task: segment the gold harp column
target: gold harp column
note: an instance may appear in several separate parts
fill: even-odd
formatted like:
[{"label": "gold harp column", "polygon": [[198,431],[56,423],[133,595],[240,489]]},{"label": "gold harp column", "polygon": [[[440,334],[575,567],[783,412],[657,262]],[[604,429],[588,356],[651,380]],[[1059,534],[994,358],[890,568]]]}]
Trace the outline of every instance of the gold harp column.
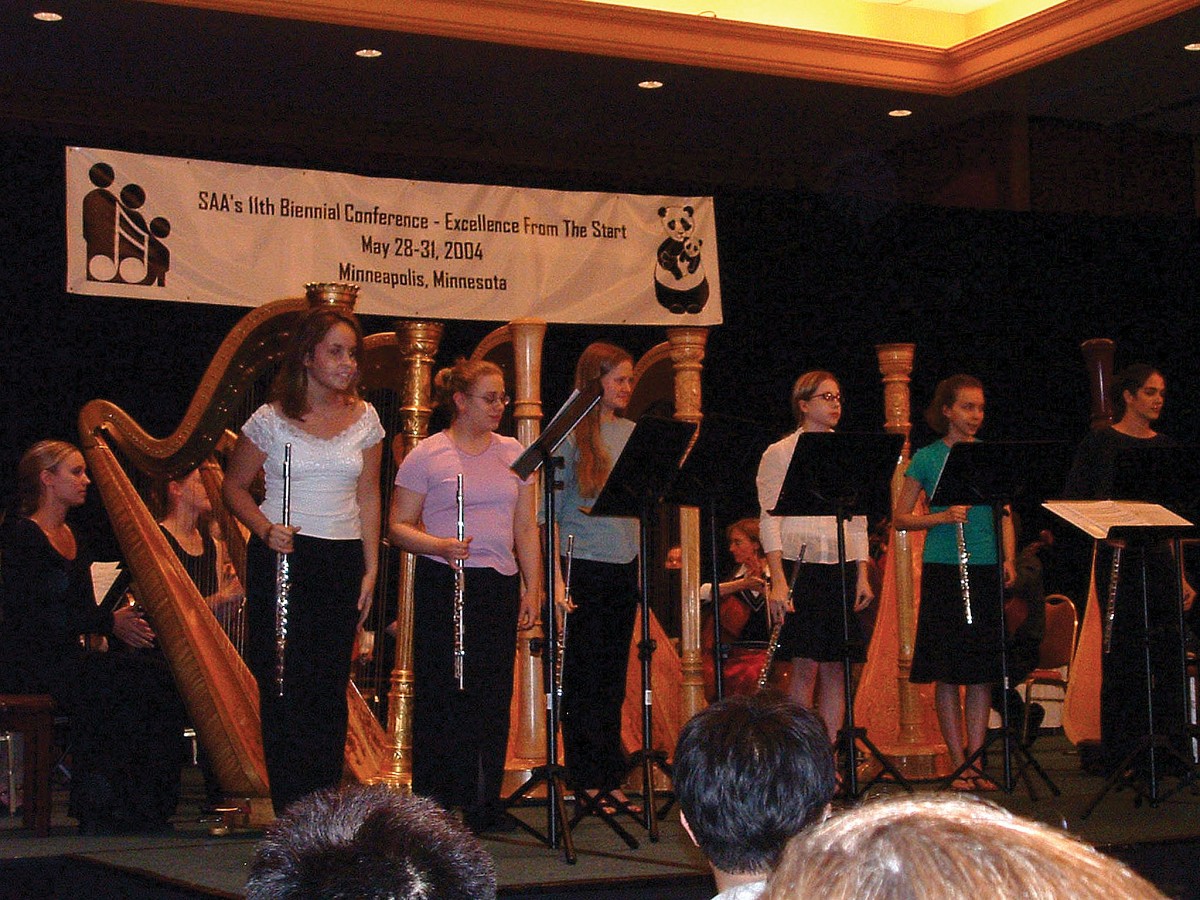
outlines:
[{"label": "gold harp column", "polygon": [[[681,581],[682,605],[681,613],[682,717],[684,722],[705,706],[702,663],[700,656],[700,509],[693,506],[682,506],[679,511],[680,537],[682,556]],[[708,332],[707,327],[681,326],[666,329],[674,368],[675,418],[699,424],[702,418],[701,405],[702,398],[701,375]]]},{"label": "gold harp column", "polygon": [[[919,727],[921,720],[920,698],[915,687],[909,680],[916,631],[916,610],[911,547],[908,531],[895,531],[893,536],[897,597],[897,631],[898,659],[897,674],[899,705],[898,716],[898,744],[916,747],[920,742]],[[886,344],[875,347],[884,384],[885,432],[904,435],[901,458],[893,477],[891,491],[893,505],[900,490],[908,460],[911,456],[910,431],[911,398],[909,384],[915,356],[915,344]]]},{"label": "gold harp column", "polygon": [[[413,676],[413,578],[415,570],[415,555],[402,553],[398,585],[397,635],[394,667],[390,681],[387,730],[391,752],[378,780],[392,788],[406,792],[411,789]],[[426,436],[432,409],[432,376],[435,359],[444,330],[443,323],[423,320],[398,320],[395,326],[397,342],[404,362],[402,383],[398,386],[400,427],[393,444],[393,455],[397,464]]]},{"label": "gold harp column", "polygon": [[[542,346],[547,327],[546,321],[535,319],[514,319],[509,324],[513,354],[515,391],[513,414],[516,436],[523,446],[529,447],[540,434],[543,415],[540,386]],[[510,739],[515,758],[528,761],[530,767],[541,763],[545,754],[545,715],[541,660],[528,651],[530,638],[545,636],[540,625],[519,635],[515,692],[515,718]]]}]

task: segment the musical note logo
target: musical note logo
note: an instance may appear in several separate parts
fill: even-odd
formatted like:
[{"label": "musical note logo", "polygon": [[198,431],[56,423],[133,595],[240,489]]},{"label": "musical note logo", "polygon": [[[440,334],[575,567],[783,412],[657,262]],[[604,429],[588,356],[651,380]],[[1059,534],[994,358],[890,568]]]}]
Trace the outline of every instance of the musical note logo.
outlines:
[{"label": "musical note logo", "polygon": [[170,266],[170,253],[164,241],[171,231],[170,221],[162,217],[155,217],[148,224],[141,210],[146,200],[145,190],[136,183],[125,184],[117,197],[110,189],[115,180],[115,172],[108,163],[93,164],[88,175],[95,188],[84,197],[82,208],[82,224],[87,256],[87,280],[112,283],[165,286],[166,274]]}]

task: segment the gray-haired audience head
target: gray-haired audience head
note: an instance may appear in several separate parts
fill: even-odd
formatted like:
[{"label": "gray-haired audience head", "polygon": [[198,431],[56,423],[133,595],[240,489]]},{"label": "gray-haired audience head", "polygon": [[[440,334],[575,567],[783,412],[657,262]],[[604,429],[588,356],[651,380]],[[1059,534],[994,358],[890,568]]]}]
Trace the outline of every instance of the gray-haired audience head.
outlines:
[{"label": "gray-haired audience head", "polygon": [[256,848],[247,885],[247,900],[311,900],[351,898],[366,900],[473,900],[496,897],[496,874],[493,861],[477,840],[453,816],[429,799],[401,794],[381,785],[315,792],[290,806]]},{"label": "gray-haired audience head", "polygon": [[1019,898],[1033,900],[1146,900],[1165,896],[1152,885],[1115,860],[1058,829],[1014,815],[990,803],[976,799],[937,794],[873,802],[839,814],[797,837],[788,847],[767,888],[762,900],[981,900],[985,898]]},{"label": "gray-haired audience head", "polygon": [[775,694],[729,697],[697,713],[681,730],[674,760],[673,785],[685,822],[696,843],[715,868],[731,874],[766,873],[774,868],[789,839],[825,816],[836,787],[834,761],[823,723],[816,715]]}]

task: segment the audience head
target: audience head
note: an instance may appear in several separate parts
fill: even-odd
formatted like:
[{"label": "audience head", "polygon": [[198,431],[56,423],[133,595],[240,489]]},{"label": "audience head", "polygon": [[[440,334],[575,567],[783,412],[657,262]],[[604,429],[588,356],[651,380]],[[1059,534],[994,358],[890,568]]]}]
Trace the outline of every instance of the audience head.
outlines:
[{"label": "audience head", "polygon": [[977,900],[984,897],[1030,898],[1034,900],[1112,900],[1116,898],[1163,898],[1158,890],[1123,865],[1061,831],[1012,814],[986,801],[948,795],[928,795],[875,802],[840,814],[804,833],[789,845],[767,888],[764,900]]},{"label": "audience head", "polygon": [[27,516],[33,514],[40,504],[44,488],[43,473],[56,474],[64,464],[69,465],[72,455],[77,455],[82,463],[82,455],[78,448],[67,442],[56,440],[42,440],[31,446],[23,455],[18,465],[18,501],[20,514]]},{"label": "audience head", "polygon": [[836,787],[834,761],[824,725],[816,715],[779,696],[763,695],[729,697],[706,708],[687,722],[680,733],[674,760],[674,788],[688,831],[716,870],[732,874],[766,873],[774,868],[789,839],[825,816]]},{"label": "audience head", "polygon": [[321,898],[361,898],[365,900],[469,900],[496,897],[495,864],[476,839],[456,819],[430,799],[399,794],[381,784],[315,792],[290,806],[256,849],[247,886],[247,900],[317,900]]},{"label": "audience head", "polygon": [[938,434],[945,435],[949,429],[949,423],[945,409],[954,405],[958,398],[959,391],[965,388],[983,389],[982,382],[976,377],[966,374],[956,374],[940,381],[936,388],[932,399],[925,412],[926,423]]}]

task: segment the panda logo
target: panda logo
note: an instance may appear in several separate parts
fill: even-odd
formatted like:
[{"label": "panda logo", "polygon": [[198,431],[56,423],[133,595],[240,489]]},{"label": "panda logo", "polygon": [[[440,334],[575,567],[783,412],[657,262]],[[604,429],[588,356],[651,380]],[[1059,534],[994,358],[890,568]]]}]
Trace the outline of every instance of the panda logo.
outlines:
[{"label": "panda logo", "polygon": [[676,314],[697,314],[704,308],[709,296],[709,287],[701,258],[701,241],[694,236],[694,211],[692,206],[669,206],[660,208],[658,212],[667,236],[658,248],[654,275],[656,299],[663,307]]}]

